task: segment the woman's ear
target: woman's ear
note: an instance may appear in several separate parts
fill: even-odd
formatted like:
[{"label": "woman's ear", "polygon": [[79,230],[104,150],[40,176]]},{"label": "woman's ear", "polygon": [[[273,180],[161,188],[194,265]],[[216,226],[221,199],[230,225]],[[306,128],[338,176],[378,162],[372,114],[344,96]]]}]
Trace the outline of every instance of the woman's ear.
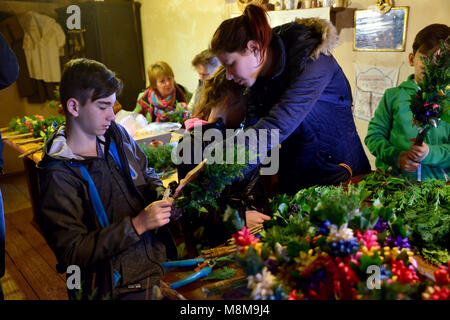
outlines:
[{"label": "woman's ear", "polygon": [[70,98],[67,102],[66,104],[68,113],[72,116],[74,117],[78,117],[79,115],[80,104],[77,99],[74,98]]},{"label": "woman's ear", "polygon": [[258,42],[254,40],[249,40],[247,44],[247,49],[250,53],[254,54],[257,58],[257,54],[258,56],[260,52],[260,46]]},{"label": "woman's ear", "polygon": [[409,53],[408,58],[410,66],[414,67],[412,66],[414,66],[414,55],[413,53]]}]

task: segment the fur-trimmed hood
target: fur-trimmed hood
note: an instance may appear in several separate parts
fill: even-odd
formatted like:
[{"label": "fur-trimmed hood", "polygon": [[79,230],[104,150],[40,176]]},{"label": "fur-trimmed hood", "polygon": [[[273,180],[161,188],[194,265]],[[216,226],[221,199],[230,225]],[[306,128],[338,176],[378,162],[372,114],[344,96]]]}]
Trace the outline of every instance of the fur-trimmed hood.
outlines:
[{"label": "fur-trimmed hood", "polygon": [[297,19],[293,22],[289,23],[273,28],[273,36],[271,46],[278,57],[277,62],[274,68],[274,77],[276,77],[285,71],[293,78],[303,71],[305,64],[308,59],[316,60],[321,54],[327,55],[331,55],[333,50],[338,44],[338,37],[336,29],[330,21],[324,19],[314,18],[305,18],[303,19]]},{"label": "fur-trimmed hood", "polygon": [[322,34],[322,42],[315,48],[310,57],[317,59],[321,53],[326,55],[330,55],[334,49],[334,48],[338,46],[338,36],[337,31],[334,25],[328,20],[316,18],[302,18],[304,19],[297,18],[295,21],[299,24],[306,27],[314,29],[318,33]]}]

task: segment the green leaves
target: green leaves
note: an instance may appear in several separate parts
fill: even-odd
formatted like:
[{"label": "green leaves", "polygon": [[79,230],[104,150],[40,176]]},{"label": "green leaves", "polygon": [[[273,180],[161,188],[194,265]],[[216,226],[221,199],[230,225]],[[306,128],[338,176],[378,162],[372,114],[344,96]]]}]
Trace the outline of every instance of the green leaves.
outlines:
[{"label": "green leaves", "polygon": [[203,278],[202,281],[211,280],[224,280],[232,278],[236,273],[236,270],[232,268],[224,267],[224,268],[216,270],[215,270],[208,276]]},{"label": "green leaves", "polygon": [[[205,171],[195,180],[190,183],[183,188],[182,193],[183,196],[179,197],[175,200],[176,206],[182,208],[188,214],[198,214],[207,212],[208,207],[218,209],[217,200],[226,187],[230,185],[235,181],[244,176],[242,172],[248,165],[236,163],[229,164],[224,161],[223,165],[215,163],[206,165]],[[235,152],[237,152],[237,148],[235,148]]]},{"label": "green leaves", "polygon": [[171,158],[171,154],[173,147],[171,144],[167,144],[161,145],[155,147],[147,146],[143,144],[139,144],[139,145],[145,154],[147,158],[148,162],[148,166],[154,169],[157,173],[162,174],[175,170],[175,167],[173,163]]},{"label": "green leaves", "polygon": [[261,272],[265,265],[263,261],[258,255],[256,251],[253,247],[249,247],[247,254],[245,258],[240,257],[237,253],[236,256],[236,266],[241,269],[244,270],[245,274],[250,275],[254,275]]}]

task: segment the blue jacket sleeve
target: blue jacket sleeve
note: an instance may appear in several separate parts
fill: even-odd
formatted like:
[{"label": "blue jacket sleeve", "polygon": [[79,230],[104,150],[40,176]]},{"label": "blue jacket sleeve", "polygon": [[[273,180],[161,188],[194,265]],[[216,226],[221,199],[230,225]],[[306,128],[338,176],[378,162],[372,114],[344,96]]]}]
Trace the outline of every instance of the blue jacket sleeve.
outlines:
[{"label": "blue jacket sleeve", "polygon": [[19,73],[19,66],[17,62],[17,58],[9,46],[6,40],[0,32],[0,89],[4,89],[16,81],[18,77]]},{"label": "blue jacket sleeve", "polygon": [[[264,162],[264,156],[291,135],[294,130],[301,124],[321,96],[332,79],[335,64],[333,57],[322,55],[316,60],[309,59],[302,73],[291,81],[290,85],[287,87],[279,100],[270,110],[268,115],[260,119],[255,125],[248,128],[240,136],[251,134],[256,135],[256,146],[246,141],[245,144],[249,154],[250,159],[257,159],[250,162],[246,170],[242,170],[245,175]],[[240,145],[239,141],[243,141],[242,137],[237,136],[237,145]],[[274,133],[279,130],[279,137]],[[261,141],[266,141],[262,145]],[[262,149],[266,146],[266,150]]]},{"label": "blue jacket sleeve", "polygon": [[316,103],[331,80],[333,75],[334,59],[330,56],[321,55],[318,60],[308,60],[304,70],[299,76],[292,81],[291,85],[287,88],[278,102],[271,109],[268,115],[260,119],[252,128],[257,130],[260,129],[280,129],[280,143],[286,139],[302,122]]}]

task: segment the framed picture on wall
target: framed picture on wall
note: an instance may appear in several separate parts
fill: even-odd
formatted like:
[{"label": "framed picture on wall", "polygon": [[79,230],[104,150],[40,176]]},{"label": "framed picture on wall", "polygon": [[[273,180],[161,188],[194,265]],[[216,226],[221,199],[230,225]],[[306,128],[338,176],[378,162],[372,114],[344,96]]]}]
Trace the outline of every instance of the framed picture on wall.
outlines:
[{"label": "framed picture on wall", "polygon": [[354,51],[405,51],[406,34],[409,8],[407,7],[394,7],[384,15],[374,10],[355,10],[354,17],[355,22],[353,48]]}]

